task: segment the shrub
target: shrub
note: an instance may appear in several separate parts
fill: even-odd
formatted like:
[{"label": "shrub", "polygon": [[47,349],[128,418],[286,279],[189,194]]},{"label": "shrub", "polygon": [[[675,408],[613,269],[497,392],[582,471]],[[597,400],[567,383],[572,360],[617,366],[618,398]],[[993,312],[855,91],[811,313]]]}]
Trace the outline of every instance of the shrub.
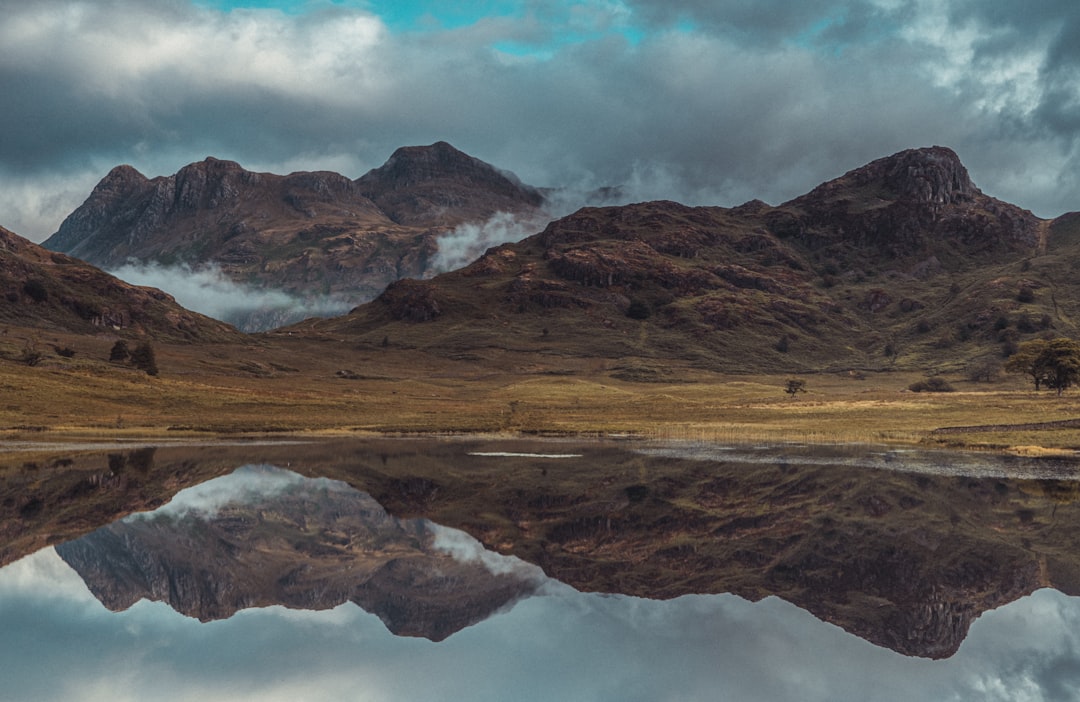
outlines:
[{"label": "shrub", "polygon": [[149,375],[154,376],[158,375],[159,371],[156,362],[155,352],[152,346],[149,342],[142,342],[131,352],[130,359],[133,366],[145,372]]},{"label": "shrub", "polygon": [[1021,286],[1016,297],[1017,301],[1024,303],[1029,303],[1034,302],[1035,297],[1033,289],[1028,286]]},{"label": "shrub", "polygon": [[805,388],[805,381],[800,379],[788,379],[784,390],[790,397],[795,398],[798,393],[803,393],[807,392]]},{"label": "shrub", "polygon": [[908,390],[915,392],[951,392],[955,390],[949,383],[942,378],[937,377],[933,377],[910,384]]},{"label": "shrub", "polygon": [[635,299],[631,301],[626,313],[626,316],[632,319],[641,320],[648,319],[651,315],[651,311],[647,303],[639,299]]},{"label": "shrub", "polygon": [[35,339],[29,339],[25,343],[19,358],[20,362],[32,367],[37,365],[44,358],[44,354],[41,352]]},{"label": "shrub", "polygon": [[974,382],[985,382],[989,383],[996,382],[1000,377],[1002,368],[1000,363],[993,360],[987,359],[969,364],[965,371],[968,379]]},{"label": "shrub", "polygon": [[130,356],[130,352],[126,340],[117,340],[111,349],[109,359],[112,362],[126,362]]},{"label": "shrub", "polygon": [[36,279],[26,280],[23,286],[23,292],[36,302],[45,302],[48,298],[48,292],[43,282]]},{"label": "shrub", "polygon": [[65,358],[71,358],[75,356],[76,352],[73,348],[69,347],[63,347],[55,345],[54,344],[53,348],[56,354]]},{"label": "shrub", "polygon": [[1038,330],[1037,326],[1029,316],[1023,314],[1018,320],[1016,324],[1017,330],[1023,333],[1032,333]]}]

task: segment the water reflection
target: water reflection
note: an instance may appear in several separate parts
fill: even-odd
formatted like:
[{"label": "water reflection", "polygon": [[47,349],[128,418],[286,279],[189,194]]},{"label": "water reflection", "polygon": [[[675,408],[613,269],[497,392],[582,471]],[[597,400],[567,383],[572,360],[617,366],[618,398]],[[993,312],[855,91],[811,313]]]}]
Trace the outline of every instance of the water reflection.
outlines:
[{"label": "water reflection", "polygon": [[226,618],[245,608],[275,605],[312,610],[330,609],[350,600],[378,616],[395,634],[419,636],[438,641],[534,591],[544,579],[540,570],[517,559],[487,552],[469,535],[419,519],[401,520],[391,517],[371,497],[339,481],[306,478],[271,466],[250,466],[179,493],[170,503],[150,513],[132,515],[83,537],[57,546],[56,553],[79,573],[96,597],[112,611],[125,610],[141,599],[165,602],[178,612],[205,621]]},{"label": "water reflection", "polygon": [[[116,614],[107,612],[50,548],[0,571],[0,673],[21,691],[14,699],[147,699],[161,680],[178,686],[173,699],[914,699],[1067,699],[1080,679],[1080,610],[1066,593],[1080,593],[1080,488],[1072,461],[885,450],[878,447],[776,447],[647,446],[599,442],[391,441],[276,447],[55,457],[0,469],[4,493],[0,554],[16,556],[50,540]],[[575,588],[553,588],[532,569],[481,550],[476,542],[444,527],[461,528],[496,550],[515,554]],[[234,470],[244,455],[281,466]],[[160,599],[192,617],[223,620],[203,624],[143,598]],[[392,636],[390,629],[443,640],[440,644]],[[164,505],[158,512],[108,523],[134,510]],[[318,613],[273,606],[327,608]]]},{"label": "water reflection", "polygon": [[961,652],[944,662],[905,657],[866,643],[774,597],[753,604],[730,595],[686,596],[663,602],[567,592],[524,599],[512,609],[437,643],[392,635],[371,615],[350,604],[322,612],[303,612],[277,607],[245,610],[230,619],[203,624],[177,614],[163,604],[142,602],[117,615],[104,610],[80,584],[49,549],[0,572],[0,664],[6,697],[25,702],[44,700],[196,700],[234,701],[359,700],[593,700],[597,701],[710,700],[1023,700],[1068,699],[1080,681],[1077,658],[1080,611],[1072,600],[1047,589],[980,618]]}]

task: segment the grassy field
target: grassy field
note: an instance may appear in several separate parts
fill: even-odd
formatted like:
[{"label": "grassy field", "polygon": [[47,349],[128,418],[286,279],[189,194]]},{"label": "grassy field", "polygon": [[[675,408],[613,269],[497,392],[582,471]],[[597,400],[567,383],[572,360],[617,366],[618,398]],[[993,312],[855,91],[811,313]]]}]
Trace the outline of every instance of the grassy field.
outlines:
[{"label": "grassy field", "polygon": [[[496,351],[453,360],[413,350],[360,350],[338,343],[307,340],[271,345],[253,340],[249,346],[158,346],[160,374],[156,377],[106,361],[110,340],[49,338],[42,341],[78,348],[72,359],[49,355],[33,368],[13,359],[25,340],[9,334],[0,344],[0,437],[10,440],[49,439],[61,436],[100,438],[259,433],[387,433],[620,434],[725,441],[892,442],[1033,452],[1080,447],[1080,428],[1010,427],[1080,418],[1080,397],[1075,391],[1060,397],[1031,391],[1019,377],[1007,377],[996,383],[974,383],[946,376],[958,391],[949,393],[913,393],[906,388],[923,374],[899,371],[857,374],[802,374],[808,392],[793,398],[783,392],[788,375],[732,375],[672,364],[656,374],[626,372],[646,365],[633,359],[582,359]],[[983,427],[973,431],[934,432],[948,427]]]}]

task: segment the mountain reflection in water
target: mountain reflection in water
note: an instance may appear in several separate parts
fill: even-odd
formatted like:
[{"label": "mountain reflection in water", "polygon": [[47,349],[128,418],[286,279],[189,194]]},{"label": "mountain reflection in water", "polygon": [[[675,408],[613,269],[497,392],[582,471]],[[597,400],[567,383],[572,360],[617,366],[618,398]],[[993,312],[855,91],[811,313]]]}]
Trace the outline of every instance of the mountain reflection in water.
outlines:
[{"label": "mountain reflection in water", "polygon": [[464,533],[440,527],[422,519],[400,520],[389,516],[371,497],[339,481],[306,478],[274,467],[248,467],[181,492],[168,504],[151,513],[137,514],[56,547],[57,553],[78,572],[95,596],[113,612],[126,609],[142,598],[165,602],[181,613],[205,621],[229,617],[241,609],[279,604],[296,609],[323,610],[351,601],[377,615],[395,634],[420,636],[437,641],[536,590],[544,578],[541,570],[513,558],[489,553]]},{"label": "mountain reflection in water", "polygon": [[[80,530],[85,534],[0,569],[0,674],[20,700],[87,699],[370,699],[1067,699],[1080,681],[1080,607],[1064,593],[1080,592],[1080,490],[1073,461],[889,450],[878,447],[623,445],[608,442],[382,441],[247,451],[291,470],[251,467],[229,474],[241,462],[218,449],[192,454],[168,448],[134,458],[73,456],[0,471],[6,495],[0,556]],[[157,501],[162,485],[183,484],[183,476],[221,477],[180,493],[164,508],[89,531],[94,521]],[[525,562],[486,553],[468,536],[414,517],[421,515],[467,532],[505,553],[513,553],[577,589],[625,595],[586,594],[553,582]],[[105,611],[55,553],[75,566],[95,594],[119,615]],[[162,600],[193,618],[220,619],[204,625],[142,598]],[[376,616],[393,631],[445,641],[438,644],[386,634]],[[150,693],[163,683],[177,685],[174,696]]]}]

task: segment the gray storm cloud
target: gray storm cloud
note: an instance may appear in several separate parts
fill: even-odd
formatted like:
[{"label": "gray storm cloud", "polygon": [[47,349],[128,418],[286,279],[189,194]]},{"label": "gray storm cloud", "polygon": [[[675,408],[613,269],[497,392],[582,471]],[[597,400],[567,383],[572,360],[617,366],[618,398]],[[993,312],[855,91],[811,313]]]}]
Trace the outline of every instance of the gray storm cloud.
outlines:
[{"label": "gray storm cloud", "polygon": [[88,192],[87,173],[102,175],[117,163],[130,163],[146,174],[168,174],[209,154],[279,173],[292,169],[351,168],[353,178],[382,163],[397,146],[443,140],[540,186],[591,181],[622,186],[642,174],[638,196],[733,205],[755,197],[776,204],[875,158],[910,147],[944,144],[956,149],[982,190],[1050,217],[1078,207],[1080,152],[1079,6],[1060,0],[1028,3],[910,0],[720,2],[643,0],[533,3],[514,16],[493,17],[468,25],[395,32],[372,10],[316,2],[293,14],[267,9],[223,11],[185,2],[0,1],[0,90],[12,97],[0,119],[0,224],[38,241],[49,235]]}]

